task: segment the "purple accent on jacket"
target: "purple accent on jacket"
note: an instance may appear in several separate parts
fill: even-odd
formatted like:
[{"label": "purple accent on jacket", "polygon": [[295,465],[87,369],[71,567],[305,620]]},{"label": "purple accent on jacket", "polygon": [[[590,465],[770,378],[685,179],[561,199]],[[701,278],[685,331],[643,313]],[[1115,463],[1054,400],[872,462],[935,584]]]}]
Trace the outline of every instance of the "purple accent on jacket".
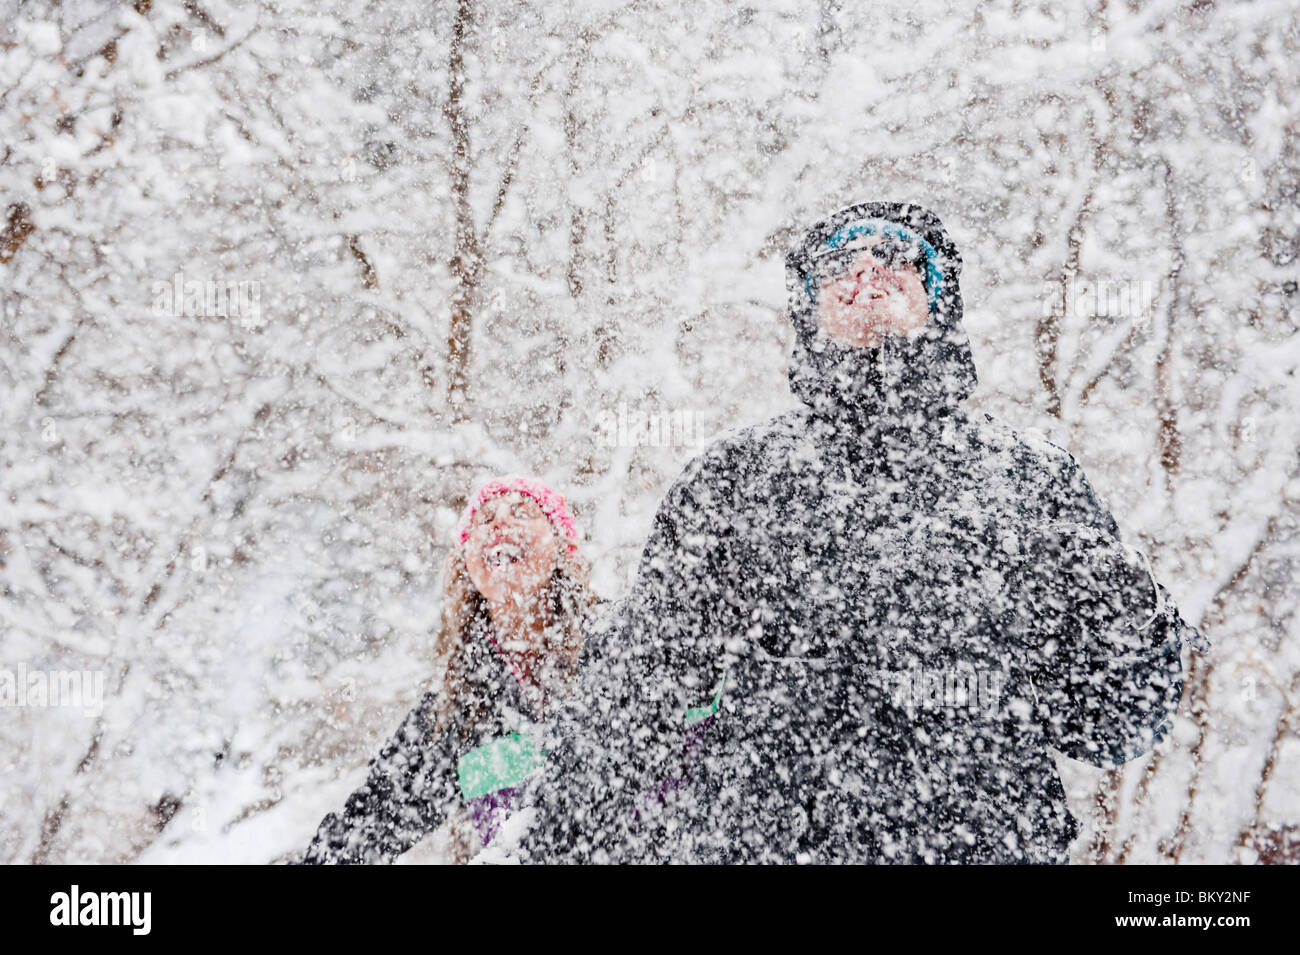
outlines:
[{"label": "purple accent on jacket", "polygon": [[507,787],[475,798],[465,803],[484,847],[488,846],[499,830],[502,823],[509,815],[517,791],[517,787]]},{"label": "purple accent on jacket", "polygon": [[669,794],[681,788],[690,776],[691,770],[698,762],[703,739],[709,727],[717,718],[717,714],[713,714],[700,720],[688,728],[683,739],[683,768],[681,773],[669,777],[642,794],[636,805],[630,813],[639,820],[642,808],[647,808],[653,802],[663,803]]}]

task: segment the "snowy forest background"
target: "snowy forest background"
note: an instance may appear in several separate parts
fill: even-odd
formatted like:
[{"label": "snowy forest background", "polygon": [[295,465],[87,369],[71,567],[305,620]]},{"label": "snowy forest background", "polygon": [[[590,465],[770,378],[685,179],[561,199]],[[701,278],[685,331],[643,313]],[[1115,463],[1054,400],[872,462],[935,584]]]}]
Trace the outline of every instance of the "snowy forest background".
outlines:
[{"label": "snowy forest background", "polygon": [[[1073,810],[1084,822],[1076,862],[1294,861],[1300,839],[1300,535],[1300,303],[1296,257],[1300,234],[1300,7],[1289,1],[1096,0],[1092,3],[598,0],[533,6],[507,0],[253,0],[0,0],[0,297],[0,668],[101,670],[108,676],[103,713],[27,706],[0,711],[0,860],[11,862],[271,862],[304,847],[324,812],[338,808],[427,678],[440,563],[467,491],[488,472],[536,472],[572,498],[604,597],[622,593],[659,499],[684,463],[716,434],[789,408],[783,254],[795,230],[854,200],[914,200],[939,212],[964,253],[966,318],[981,379],[975,407],[1067,446],[1214,651],[1194,659],[1175,735],[1159,752],[1110,773],[1060,758]],[[185,282],[236,284],[230,301],[168,299]]]}]

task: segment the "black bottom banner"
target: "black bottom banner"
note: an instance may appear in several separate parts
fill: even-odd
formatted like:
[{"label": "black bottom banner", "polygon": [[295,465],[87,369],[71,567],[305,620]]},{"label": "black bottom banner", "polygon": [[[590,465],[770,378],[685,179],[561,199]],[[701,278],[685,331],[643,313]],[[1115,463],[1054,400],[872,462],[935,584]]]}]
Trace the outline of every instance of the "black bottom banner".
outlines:
[{"label": "black bottom banner", "polygon": [[1227,946],[1243,942],[1256,930],[1284,931],[1295,924],[1295,901],[1300,884],[1295,867],[827,868],[780,871],[649,869],[543,871],[501,866],[390,868],[384,871],[277,867],[97,867],[53,866],[1,869],[0,912],[7,930],[48,937],[77,933],[81,942],[111,938],[129,944],[154,940],[216,943],[379,943],[430,930],[430,944],[473,935],[475,945],[539,940],[539,933],[589,941],[592,930],[620,938],[688,937],[706,944],[714,930],[730,943],[748,936],[767,940],[776,926],[795,930],[803,942],[861,931],[864,945],[879,931],[924,944],[997,937],[1007,932],[1043,932],[1073,940],[1138,936],[1180,943],[1193,932]]}]

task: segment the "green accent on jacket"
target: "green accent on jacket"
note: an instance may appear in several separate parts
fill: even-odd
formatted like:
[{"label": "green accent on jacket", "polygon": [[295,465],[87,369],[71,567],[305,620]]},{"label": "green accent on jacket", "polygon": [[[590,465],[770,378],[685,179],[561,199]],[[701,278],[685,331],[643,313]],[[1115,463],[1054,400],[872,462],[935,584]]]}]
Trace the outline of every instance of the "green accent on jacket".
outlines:
[{"label": "green accent on jacket", "polygon": [[720,703],[725,688],[726,678],[725,673],[710,704],[689,708],[685,714],[685,725],[690,726],[717,713],[720,709]]},{"label": "green accent on jacket", "polygon": [[460,756],[457,766],[459,786],[465,801],[520,784],[530,773],[544,765],[545,751],[531,738],[517,732],[493,740]]}]

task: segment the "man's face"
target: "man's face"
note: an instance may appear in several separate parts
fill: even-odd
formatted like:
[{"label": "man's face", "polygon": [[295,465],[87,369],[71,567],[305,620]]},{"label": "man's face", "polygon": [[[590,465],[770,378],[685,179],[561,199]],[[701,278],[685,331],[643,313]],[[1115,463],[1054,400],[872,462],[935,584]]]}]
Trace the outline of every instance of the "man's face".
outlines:
[{"label": "man's face", "polygon": [[883,240],[881,236],[870,236],[851,244],[848,267],[821,278],[818,299],[819,322],[824,332],[838,344],[854,347],[876,348],[890,335],[905,335],[926,325],[930,317],[928,298],[921,275],[914,265],[898,263],[891,266],[884,257],[874,256],[871,250]]}]

